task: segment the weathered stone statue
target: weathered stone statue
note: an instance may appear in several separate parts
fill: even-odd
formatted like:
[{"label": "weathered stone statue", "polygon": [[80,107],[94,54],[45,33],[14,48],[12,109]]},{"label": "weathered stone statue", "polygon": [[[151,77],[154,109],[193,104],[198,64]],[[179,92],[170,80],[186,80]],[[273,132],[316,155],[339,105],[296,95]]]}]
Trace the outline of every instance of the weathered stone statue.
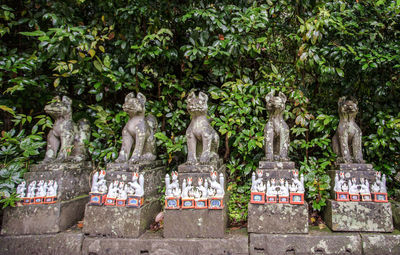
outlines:
[{"label": "weathered stone statue", "polygon": [[338,102],[338,108],[340,121],[336,133],[332,139],[332,146],[334,151],[338,156],[337,163],[366,163],[363,159],[361,144],[362,135],[361,130],[355,122],[355,118],[358,111],[357,100],[353,99],[355,98],[346,99],[346,97],[341,97]]},{"label": "weathered stone statue", "polygon": [[281,92],[279,92],[278,96],[274,97],[274,90],[265,96],[267,109],[269,113],[269,119],[266,125],[264,130],[265,142],[265,155],[267,161],[288,161],[289,133],[289,128],[283,118],[283,113],[285,108],[285,104],[287,99],[285,95]]},{"label": "weathered stone statue", "polygon": [[77,124],[72,120],[72,100],[66,96],[62,96],[62,100],[59,96],[56,96],[51,103],[45,106],[45,112],[54,118],[55,122],[47,137],[47,148],[45,157],[43,162],[60,162],[72,160],[73,161],[83,161],[87,159],[87,151],[85,147],[84,141],[90,139],[90,126],[88,120],[84,119],[79,120]]},{"label": "weathered stone statue", "polygon": [[207,106],[208,97],[204,92],[200,92],[197,98],[194,92],[190,92],[187,99],[187,108],[192,118],[191,122],[186,132],[187,141],[188,149],[188,153],[187,164],[196,164],[199,160],[201,164],[206,164],[219,159],[218,153],[219,137],[217,133],[210,124],[207,116],[208,104]]},{"label": "weathered stone statue", "polygon": [[132,146],[134,143],[134,148],[129,161],[135,163],[146,161],[152,161],[156,159],[156,148],[154,135],[157,128],[157,119],[152,115],[145,116],[145,108],[146,98],[142,93],[138,93],[136,98],[133,93],[129,93],[125,98],[125,102],[123,106],[124,111],[128,113],[130,117],[130,119],[123,129],[122,134],[122,147],[120,151],[119,156],[116,161],[119,163],[128,161],[131,151]]}]

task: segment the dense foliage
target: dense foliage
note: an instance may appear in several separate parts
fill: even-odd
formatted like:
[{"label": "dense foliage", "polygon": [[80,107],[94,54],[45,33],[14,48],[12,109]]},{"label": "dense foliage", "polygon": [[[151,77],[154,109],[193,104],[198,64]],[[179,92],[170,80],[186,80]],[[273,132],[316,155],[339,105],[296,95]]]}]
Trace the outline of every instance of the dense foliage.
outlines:
[{"label": "dense foliage", "polygon": [[[264,97],[270,90],[281,91],[288,97],[285,117],[291,129],[291,143],[290,156],[306,176],[307,198],[316,212],[324,207],[329,194],[329,178],[326,173],[336,158],[329,144],[338,124],[337,101],[340,96],[351,95],[358,97],[360,112],[357,119],[363,132],[364,153],[366,160],[387,175],[391,193],[396,184],[392,178],[399,171],[400,131],[400,1],[379,0],[325,1],[270,0],[262,1],[243,0],[147,1],[141,0],[113,1],[66,0],[62,1],[5,1],[0,6],[0,85],[2,92],[0,99],[1,129],[0,162],[0,191],[3,197],[12,194],[28,165],[43,158],[45,134],[52,122],[44,115],[43,107],[54,95],[65,94],[74,100],[74,118],[88,117],[92,124],[92,138],[89,144],[92,160],[100,167],[115,159],[121,144],[121,130],[128,116],[122,110],[123,97],[130,91],[141,92],[147,96],[147,110],[158,118],[160,131],[157,135],[159,155],[172,171],[186,158],[185,130],[190,120],[186,110],[185,96],[192,89],[202,90],[210,95],[209,113],[214,127],[221,136],[220,153],[226,162],[229,176],[228,187],[231,193],[229,213],[232,224],[246,221],[251,174],[263,154],[263,131],[267,118]],[[12,204],[16,194],[2,200],[5,205]]]}]

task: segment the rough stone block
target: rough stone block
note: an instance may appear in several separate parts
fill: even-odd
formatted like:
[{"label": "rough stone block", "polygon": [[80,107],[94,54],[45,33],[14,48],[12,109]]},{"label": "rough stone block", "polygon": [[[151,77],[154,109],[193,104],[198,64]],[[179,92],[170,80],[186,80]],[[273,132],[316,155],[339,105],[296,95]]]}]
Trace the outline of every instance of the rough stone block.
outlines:
[{"label": "rough stone block", "polygon": [[[158,196],[158,190],[163,186],[162,180],[164,180],[165,174],[165,167],[161,166],[163,167],[149,168],[144,169],[139,172],[144,174],[144,193],[146,197],[153,197]],[[126,183],[132,181],[132,171],[111,171],[106,173],[106,179],[108,184],[115,180],[122,181]]]},{"label": "rough stone block", "polygon": [[282,234],[250,234],[250,254],[280,255],[295,254],[345,254],[360,255],[362,254],[361,237],[355,234],[333,234],[328,232],[314,231],[310,231],[309,235],[293,234],[286,235]]},{"label": "rough stone block", "polygon": [[278,184],[280,178],[284,178],[284,179],[289,181],[289,183],[291,183],[293,176],[293,170],[295,169],[282,169],[278,170],[276,169],[259,169],[261,170],[263,170],[263,178],[266,185],[266,181],[270,180],[271,178],[275,178]]},{"label": "rough stone block", "polygon": [[74,163],[60,163],[42,164],[34,165],[30,167],[30,172],[24,173],[24,178],[28,184],[34,180],[53,180],[57,181],[58,186],[57,193],[58,200],[70,200],[82,195],[86,195],[90,192],[89,179],[89,175],[92,170],[92,166],[90,162],[86,162]]},{"label": "rough stone block", "polygon": [[[227,223],[227,207],[225,203],[225,208],[221,210],[205,209],[190,209],[168,210],[164,210],[164,238],[220,238],[224,237]],[[225,198],[223,202],[227,201]]]},{"label": "rough stone block", "polygon": [[229,233],[223,238],[168,238],[164,238],[161,236],[161,232],[155,233],[147,232],[137,239],[126,238],[122,239],[110,238],[86,237],[82,246],[82,254],[103,255],[131,255],[150,254],[154,255],[183,254],[203,255],[216,254],[224,254],[241,255],[248,254],[248,238],[246,233]]},{"label": "rough stone block", "polygon": [[400,230],[400,202],[395,201],[391,201],[392,209],[393,219],[393,223],[395,227],[396,228]]},{"label": "rough stone block", "polygon": [[332,200],[328,200],[326,208],[324,212],[324,220],[331,230],[336,231],[348,231],[371,232],[393,232],[393,226],[391,204],[389,203],[363,202],[340,202]]},{"label": "rough stone block", "polygon": [[101,236],[118,237],[128,237],[137,238],[147,229],[154,220],[156,215],[161,211],[161,206],[160,202],[156,200],[148,201],[145,200],[145,204],[140,208],[134,208],[111,206],[97,206],[87,205],[85,212],[83,232],[86,234],[93,236],[97,235]]},{"label": "rough stone block", "polygon": [[62,231],[73,225],[78,221],[82,219],[84,214],[85,205],[88,201],[88,196],[82,197],[67,201],[60,202],[53,204],[28,205],[24,206],[5,209],[3,217],[3,223],[1,231],[2,235],[21,235],[38,234],[57,233]]},{"label": "rough stone block", "polygon": [[361,234],[362,243],[363,249],[363,254],[366,255],[375,255],[377,254],[381,255],[392,254],[400,254],[400,236],[399,234],[395,235],[391,234]]},{"label": "rough stone block", "polygon": [[275,204],[253,204],[249,203],[248,208],[248,233],[261,233],[265,234],[274,233],[308,233],[308,207],[307,203],[302,205],[282,204],[277,203]]},{"label": "rough stone block", "polygon": [[373,168],[372,164],[366,164],[348,163],[341,163],[339,164],[335,164],[334,167],[340,171],[351,171],[349,170],[358,171],[368,171],[373,170]]},{"label": "rough stone block", "polygon": [[261,160],[259,163],[259,168],[262,169],[271,169],[275,170],[282,169],[295,169],[295,163],[291,161],[285,162],[273,162]]},{"label": "rough stone block", "polygon": [[35,235],[7,236],[0,236],[0,255],[26,255],[39,254],[43,255],[66,254],[81,254],[81,249],[84,237],[83,238],[83,234],[77,231],[64,232],[55,234]]},{"label": "rough stone block", "polygon": [[120,163],[108,163],[106,167],[106,171],[118,171],[135,172],[139,172],[144,171],[147,169],[152,169],[157,168],[162,166],[162,160],[154,160],[156,161],[151,161],[139,163],[132,163],[128,162]]},{"label": "rough stone block", "polygon": [[209,164],[202,164],[198,163],[194,165],[187,164],[185,163],[178,166],[178,173],[210,173],[211,169],[212,170],[220,172],[223,165],[223,161],[224,160],[220,159],[216,162],[212,162]]}]

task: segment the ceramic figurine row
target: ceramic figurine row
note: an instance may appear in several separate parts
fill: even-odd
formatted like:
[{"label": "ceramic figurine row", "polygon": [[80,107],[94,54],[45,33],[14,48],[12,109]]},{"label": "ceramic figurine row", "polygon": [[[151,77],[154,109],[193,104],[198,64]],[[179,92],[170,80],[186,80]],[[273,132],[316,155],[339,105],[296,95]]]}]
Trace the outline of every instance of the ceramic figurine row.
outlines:
[{"label": "ceramic figurine row", "polygon": [[[46,182],[43,180],[38,181],[32,181],[28,186],[28,188],[26,188],[26,182],[24,181],[18,185],[17,190],[17,196],[22,199],[22,203],[18,203],[18,205],[41,204],[52,204],[57,202],[57,193],[58,185],[56,181],[52,180]],[[28,191],[25,193],[26,190]]]},{"label": "ceramic figurine row", "polygon": [[[334,188],[335,194],[335,200],[338,201],[349,202],[347,201],[382,202],[388,202],[386,184],[386,176],[384,175],[382,176],[380,172],[376,172],[376,176],[375,181],[372,185],[370,190],[370,185],[367,179],[361,177],[358,184],[356,178],[350,178],[349,172],[346,177],[344,172],[341,172],[335,176],[335,184]],[[347,176],[348,180],[345,180]]]},{"label": "ceramic figurine row", "polygon": [[257,170],[257,178],[255,172],[253,172],[252,177],[251,197],[250,202],[254,204],[277,203],[304,204],[304,178],[302,173],[299,180],[299,172],[295,170],[291,173],[293,173],[292,183],[289,185],[288,181],[283,178],[279,179],[279,183],[276,182],[275,178],[272,178],[267,181],[267,185],[264,184],[263,175],[263,170]]},{"label": "ceramic figurine row", "polygon": [[171,177],[167,174],[165,178],[166,189],[165,194],[165,209],[224,209],[223,199],[225,194],[224,187],[224,177],[222,173],[218,177],[218,173],[215,171],[211,171],[210,176],[207,180],[203,180],[200,176],[197,181],[197,187],[192,186],[193,180],[192,176],[183,180],[181,190],[178,178],[178,174],[175,170],[171,175]]},{"label": "ceramic figurine row", "polygon": [[104,205],[109,206],[128,207],[139,208],[143,205],[144,199],[144,175],[134,172],[132,176],[132,182],[125,183],[121,181],[117,181],[111,182],[108,188],[105,178],[107,172],[103,170],[98,172],[93,175],[91,192],[90,193],[90,205],[97,205],[99,206]]}]

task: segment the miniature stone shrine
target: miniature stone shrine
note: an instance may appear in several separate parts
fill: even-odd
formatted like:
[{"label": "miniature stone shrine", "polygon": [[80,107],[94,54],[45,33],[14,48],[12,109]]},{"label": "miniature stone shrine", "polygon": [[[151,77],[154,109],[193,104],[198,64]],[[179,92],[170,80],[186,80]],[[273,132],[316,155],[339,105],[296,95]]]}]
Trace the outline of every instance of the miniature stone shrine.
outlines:
[{"label": "miniature stone shrine", "polygon": [[386,177],[373,169],[371,164],[366,164],[363,159],[361,143],[361,130],[355,122],[355,118],[358,111],[357,101],[352,98],[341,97],[338,102],[338,108],[340,120],[337,131],[332,140],[333,149],[338,157],[333,170],[327,171],[331,178],[332,196],[334,198],[327,201],[327,207],[324,213],[324,219],[328,226],[334,231],[358,231],[393,232],[392,213],[391,207],[387,200],[386,181]]},{"label": "miniature stone shrine", "polygon": [[275,233],[308,233],[308,205],[304,201],[304,177],[295,168],[294,162],[289,161],[288,154],[289,142],[289,128],[283,118],[283,112],[285,108],[286,96],[280,92],[278,96],[274,96],[274,92],[270,92],[266,97],[267,107],[270,116],[264,130],[265,138],[265,158],[259,162],[259,168],[252,175],[251,198],[248,208],[248,233],[268,234]]},{"label": "miniature stone shrine", "polygon": [[61,98],[56,96],[51,103],[45,106],[45,112],[54,118],[54,124],[47,137],[47,148],[44,160],[39,164],[30,166],[29,171],[23,175],[25,180],[17,187],[17,194],[23,200],[17,205],[23,205],[15,208],[7,208],[4,212],[2,234],[8,235],[57,233],[66,229],[74,224],[83,217],[89,187],[87,178],[92,168],[91,162],[87,161],[87,151],[84,142],[90,139],[90,127],[87,120],[82,119],[75,123],[72,119],[72,100],[65,96]]},{"label": "miniature stone shrine", "polygon": [[138,93],[136,98],[133,93],[129,93],[125,98],[125,102],[123,106],[124,111],[128,113],[130,118],[122,132],[122,146],[116,162],[107,164],[107,171],[96,172],[93,176],[92,181],[92,189],[90,193],[91,199],[86,207],[83,232],[91,236],[130,237],[137,238],[147,229],[154,220],[157,213],[161,210],[161,206],[158,200],[158,190],[161,186],[162,180],[166,168],[162,165],[160,160],[156,160],[155,134],[157,130],[157,122],[154,116],[145,114],[145,107],[146,99],[143,94]]},{"label": "miniature stone shrine", "polygon": [[227,196],[225,190],[225,168],[218,154],[219,137],[217,133],[210,124],[207,117],[208,105],[208,96],[201,91],[198,96],[193,92],[188,94],[187,103],[187,109],[192,118],[191,122],[186,132],[188,151],[188,155],[187,162],[177,167],[179,172],[173,172],[170,177],[168,174],[165,178],[166,188],[164,230],[164,237],[169,238],[193,238],[197,237],[210,238],[220,238],[224,237],[227,221],[227,209],[225,205],[227,200]]}]

